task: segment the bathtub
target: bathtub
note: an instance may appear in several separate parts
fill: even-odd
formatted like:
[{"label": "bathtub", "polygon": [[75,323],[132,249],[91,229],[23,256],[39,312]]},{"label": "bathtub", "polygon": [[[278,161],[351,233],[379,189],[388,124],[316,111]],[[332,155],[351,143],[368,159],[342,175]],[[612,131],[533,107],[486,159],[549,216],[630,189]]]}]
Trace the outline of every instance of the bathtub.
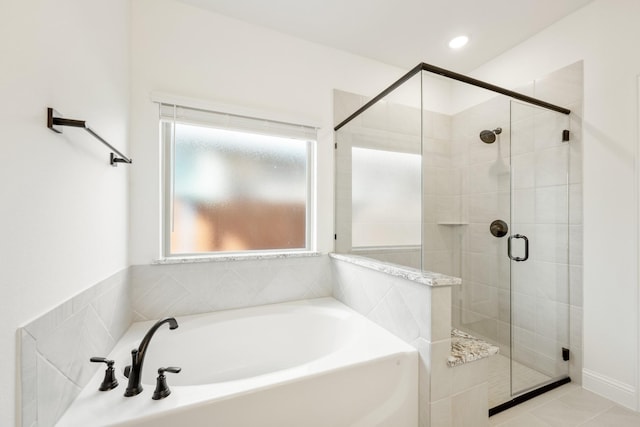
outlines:
[{"label": "bathtub", "polygon": [[[138,347],[141,338],[154,322],[134,323],[119,341],[108,358],[115,359],[119,387],[107,392],[97,391],[105,370],[100,369],[57,423],[58,427],[103,426],[195,427],[202,426],[310,427],[371,426],[415,427],[418,423],[418,355],[414,348],[331,297],[309,300],[224,311],[201,315],[177,317],[179,328],[171,331],[165,324],[157,331],[149,346],[144,364],[142,380],[144,391],[135,397],[123,397],[128,380],[122,375],[123,366],[130,364],[130,350]],[[158,367],[179,366],[183,370],[178,374],[165,374],[172,393],[163,400],[152,400]]]}]

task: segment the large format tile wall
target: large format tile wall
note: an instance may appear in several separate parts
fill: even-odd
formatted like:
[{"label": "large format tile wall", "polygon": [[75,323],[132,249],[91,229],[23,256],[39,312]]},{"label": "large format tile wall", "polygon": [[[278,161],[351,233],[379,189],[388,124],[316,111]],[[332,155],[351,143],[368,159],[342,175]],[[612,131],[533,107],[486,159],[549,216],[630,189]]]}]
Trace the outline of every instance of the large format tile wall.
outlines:
[{"label": "large format tile wall", "polygon": [[457,277],[462,277],[459,270],[460,260],[460,252],[459,248],[460,232],[459,226],[462,220],[461,174],[454,166],[451,140],[452,136],[452,119],[450,115],[431,111],[423,110],[423,132],[422,136],[423,144],[422,150],[423,156],[423,247],[422,260],[424,269],[439,272]]},{"label": "large format tile wall", "polygon": [[[419,109],[396,103],[384,101],[377,103],[336,132],[336,150],[335,154],[336,170],[336,209],[335,213],[336,235],[336,253],[353,253],[386,262],[390,262],[414,268],[421,268],[422,258],[419,240],[415,246],[390,246],[372,248],[352,247],[352,202],[352,148],[356,147],[402,153],[421,154],[421,118]],[[370,100],[362,96],[334,89],[334,121],[336,125]],[[391,221],[384,225],[390,228],[403,227],[397,221]],[[415,196],[415,201],[419,202],[421,196],[419,188]],[[402,209],[402,206],[390,206],[389,209]],[[381,174],[394,172],[380,170]],[[377,190],[372,186],[371,191]]]},{"label": "large format tile wall", "polygon": [[284,257],[159,265],[132,266],[95,285],[19,329],[21,348],[20,360],[21,420],[22,427],[44,427],[53,426],[97,370],[105,367],[89,362],[90,357],[107,355],[133,321],[155,319],[165,316],[180,316],[227,309],[304,299],[330,296],[332,292],[332,280],[328,257],[324,255]]},{"label": "large format tile wall", "polygon": [[[496,98],[456,114],[452,119],[453,165],[462,177],[462,223],[469,223],[460,227],[462,254],[460,270],[464,285],[453,292],[453,321],[455,325],[500,344],[503,355],[508,355],[511,349],[515,360],[553,377],[566,372],[566,363],[559,358],[561,347],[570,347],[572,354],[569,364],[569,373],[574,381],[581,382],[582,346],[582,215],[581,155],[582,63],[576,63],[523,87],[519,91],[569,108],[573,113],[568,117],[529,106],[513,105],[501,98]],[[531,242],[530,259],[526,262],[509,264],[506,257],[506,243],[488,234],[489,223],[495,219],[504,219],[514,232],[527,235]],[[480,130],[503,127],[503,132],[494,144],[486,145],[477,138]],[[558,144],[562,129],[568,127],[572,133],[570,143]]]},{"label": "large format tile wall", "polygon": [[[401,112],[414,111],[408,116],[413,118],[417,110],[387,102],[377,106],[372,121],[366,112],[338,132],[336,209],[337,251],[356,253],[384,261],[431,270],[463,278],[463,285],[454,289],[452,297],[454,326],[468,330],[501,346],[502,355],[510,355],[512,335],[517,360],[552,377],[566,371],[566,363],[559,359],[560,347],[570,347],[569,373],[574,381],[581,382],[582,354],[582,154],[581,128],[582,106],[582,63],[578,62],[515,90],[572,109],[570,117],[519,104],[511,105],[509,99],[498,96],[452,115],[448,115],[425,110],[422,117],[423,187],[423,243],[421,256],[415,250],[410,256],[393,250],[371,253],[352,251],[350,239],[351,203],[351,147],[367,143],[375,133],[387,132],[387,149],[398,146],[396,141],[403,131],[414,135],[417,124],[408,119],[400,119]],[[517,233],[527,234],[531,241],[530,261],[510,265],[505,238],[494,238],[489,232],[489,224],[496,219],[503,219]],[[337,123],[363,105],[368,98],[335,90],[334,95],[334,118]],[[479,138],[480,130],[503,128],[494,144],[484,144]],[[566,126],[571,130],[571,141],[567,144],[553,146]]]}]

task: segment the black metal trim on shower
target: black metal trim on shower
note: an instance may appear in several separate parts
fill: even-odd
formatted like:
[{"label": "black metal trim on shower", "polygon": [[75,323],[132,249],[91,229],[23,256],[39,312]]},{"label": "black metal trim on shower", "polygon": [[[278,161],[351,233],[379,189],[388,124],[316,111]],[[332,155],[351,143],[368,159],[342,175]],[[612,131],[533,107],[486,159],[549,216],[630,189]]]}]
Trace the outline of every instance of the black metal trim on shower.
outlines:
[{"label": "black metal trim on shower", "polygon": [[571,382],[571,377],[567,377],[546,385],[539,388],[523,394],[516,397],[511,400],[489,409],[488,413],[490,417],[511,408],[536,397],[549,391]]},{"label": "black metal trim on shower", "polygon": [[335,132],[369,108],[416,74],[421,71],[425,71],[440,75],[445,77],[502,94],[518,100],[522,101],[567,115],[571,113],[569,109],[553,104],[507,89],[492,84],[458,73],[422,62],[415,67],[352,114],[333,128]]},{"label": "black metal trim on shower", "polygon": [[[47,108],[47,127],[57,133],[62,133],[62,129],[57,126],[66,126],[82,128],[84,129],[93,136],[113,151],[110,155],[110,164],[117,167],[117,163],[122,163],[131,164],[132,160],[123,154],[95,132],[91,128],[87,126],[85,121],[81,120],[68,119],[64,118],[56,111],[52,108]],[[115,152],[119,157],[115,156],[113,152]]]}]

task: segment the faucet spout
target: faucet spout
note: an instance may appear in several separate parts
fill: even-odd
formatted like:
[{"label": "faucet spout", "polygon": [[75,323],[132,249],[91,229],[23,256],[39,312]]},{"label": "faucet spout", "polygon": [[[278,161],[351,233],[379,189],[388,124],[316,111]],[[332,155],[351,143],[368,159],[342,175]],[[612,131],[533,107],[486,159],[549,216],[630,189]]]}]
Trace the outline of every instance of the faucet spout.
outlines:
[{"label": "faucet spout", "polygon": [[131,353],[132,355],[132,366],[125,368],[125,376],[128,376],[128,384],[124,396],[128,397],[138,395],[143,389],[141,382],[143,364],[149,344],[156,331],[164,324],[168,323],[171,330],[178,328],[178,324],[175,318],[171,317],[167,317],[158,321],[147,331],[140,344],[138,349],[133,349]]}]

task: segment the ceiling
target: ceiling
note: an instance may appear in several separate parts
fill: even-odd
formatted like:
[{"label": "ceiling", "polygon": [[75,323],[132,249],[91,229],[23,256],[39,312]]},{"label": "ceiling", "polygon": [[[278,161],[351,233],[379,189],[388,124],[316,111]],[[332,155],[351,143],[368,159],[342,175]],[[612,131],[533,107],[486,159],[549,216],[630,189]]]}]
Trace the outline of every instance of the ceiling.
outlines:
[{"label": "ceiling", "polygon": [[[593,0],[268,0],[178,0],[224,15],[392,65],[408,70],[422,61],[463,73],[468,72],[528,38]],[[448,48],[448,40],[462,33],[469,35],[471,40],[465,48],[455,51]]]}]

